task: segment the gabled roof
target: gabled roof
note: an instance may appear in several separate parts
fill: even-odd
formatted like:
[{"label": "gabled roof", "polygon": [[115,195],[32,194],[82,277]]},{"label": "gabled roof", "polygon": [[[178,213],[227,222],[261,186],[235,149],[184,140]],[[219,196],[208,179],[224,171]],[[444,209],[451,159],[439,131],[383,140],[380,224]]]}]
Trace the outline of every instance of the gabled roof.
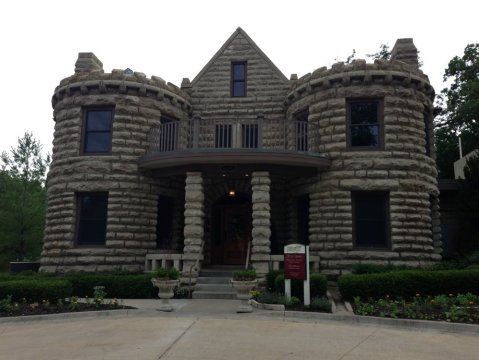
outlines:
[{"label": "gabled roof", "polygon": [[251,46],[269,65],[278,75],[282,79],[285,81],[288,81],[287,77],[279,70],[276,66],[266,55],[255,43],[241,27],[238,27],[236,31],[234,32],[217,52],[211,59],[203,68],[192,81],[192,85],[194,85],[208,70],[212,65],[222,54],[235,38],[240,34],[246,39]]}]

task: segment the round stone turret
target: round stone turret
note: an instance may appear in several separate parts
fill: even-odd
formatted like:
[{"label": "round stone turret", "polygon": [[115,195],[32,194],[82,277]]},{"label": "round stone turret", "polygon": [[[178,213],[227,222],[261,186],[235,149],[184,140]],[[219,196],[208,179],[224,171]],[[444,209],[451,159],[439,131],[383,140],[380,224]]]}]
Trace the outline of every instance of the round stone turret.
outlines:
[{"label": "round stone turret", "polygon": [[[329,69],[323,67],[293,82],[286,100],[287,118],[292,118],[298,113],[309,111],[308,122],[319,125],[320,151],[331,158],[331,167],[321,172],[310,193],[310,250],[319,253],[323,272],[334,277],[348,270],[354,263],[401,264],[416,266],[440,259],[441,246],[439,228],[437,173],[435,163],[435,151],[432,145],[432,114],[434,91],[425,75],[418,69],[416,56],[416,64],[395,60],[391,61],[377,60],[372,65],[363,60],[356,60],[352,64],[336,63]],[[388,218],[387,241],[378,248],[370,244],[357,242],[356,235],[364,229],[354,229],[359,223],[354,220],[355,213],[354,198],[365,194],[384,195],[386,203],[384,213]],[[376,122],[360,117],[366,111],[372,111]]]},{"label": "round stone turret", "polygon": [[[58,272],[74,270],[103,271],[121,268],[133,271],[140,271],[144,264],[144,256],[148,249],[156,247],[157,195],[162,191],[181,197],[184,190],[182,183],[170,180],[168,184],[140,172],[138,168],[138,159],[147,153],[149,128],[159,126],[162,116],[180,121],[188,118],[190,107],[188,96],[177,87],[155,76],[148,78],[142,73],[120,70],[104,73],[101,62],[91,53],[80,53],[76,63],[75,74],[61,81],[52,98],[55,126],[52,161],[48,177],[48,209],[41,265],[41,271]],[[106,226],[105,239],[101,239],[79,232],[79,221],[85,221],[82,227],[87,232],[96,226]],[[107,204],[108,218],[101,224],[93,218],[102,204]],[[80,212],[87,207],[89,201],[94,201],[96,209],[92,209],[80,220]],[[107,202],[101,200],[106,196]]]}]

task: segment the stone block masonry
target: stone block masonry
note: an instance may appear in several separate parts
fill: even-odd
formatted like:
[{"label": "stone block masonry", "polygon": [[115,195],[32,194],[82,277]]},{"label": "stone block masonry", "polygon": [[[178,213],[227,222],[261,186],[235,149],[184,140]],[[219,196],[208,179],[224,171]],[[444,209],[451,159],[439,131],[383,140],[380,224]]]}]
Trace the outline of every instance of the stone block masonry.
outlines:
[{"label": "stone block masonry", "polygon": [[[101,61],[92,53],[80,53],[73,75],[61,81],[52,98],[55,126],[52,163],[48,177],[48,206],[41,270],[50,272],[79,271],[104,271],[119,268],[141,272],[147,253],[176,254],[186,270],[199,259],[201,264],[222,263],[219,220],[215,216],[215,203],[225,195],[230,181],[251,208],[251,263],[261,277],[268,271],[272,254],[277,255],[285,244],[305,237],[305,224],[309,218],[309,240],[311,255],[320,255],[321,271],[334,279],[357,263],[425,265],[441,258],[439,206],[432,118],[434,91],[427,77],[418,67],[417,50],[411,39],[399,39],[393,49],[391,61],[377,60],[370,65],[360,58],[350,64],[338,63],[329,68],[323,67],[301,77],[293,76],[288,80],[242,29],[238,29],[193,80],[183,79],[181,89],[155,76],[148,78],[141,72],[117,70],[105,74]],[[353,214],[355,192],[380,192],[387,200],[388,244],[379,249],[358,248],[355,244],[355,221]],[[108,200],[105,243],[95,247],[77,244],[79,198],[82,193],[107,192]],[[377,101],[379,105],[378,127],[380,146],[372,148],[355,148],[348,145],[351,134],[348,103],[367,99]],[[85,134],[85,111],[93,108],[112,109],[114,116],[111,131],[111,151],[101,154],[89,154],[82,151]],[[158,249],[157,217],[162,213],[158,208],[158,196],[170,197],[174,223],[164,236],[172,248]],[[244,96],[232,96],[232,63],[245,64]],[[281,152],[281,156],[300,155],[312,161],[306,165],[271,163],[267,151]],[[160,154],[159,145],[167,129],[181,129],[169,135],[175,145]],[[150,148],[151,129],[155,131],[157,149]],[[246,139],[259,144],[257,148],[242,148]],[[284,149],[271,146],[278,139],[284,139]],[[300,199],[303,208],[309,198],[309,214],[298,208]],[[244,156],[250,150],[255,153],[255,162]],[[231,143],[217,141],[221,135],[230,139]],[[201,126],[209,128],[195,139]],[[210,161],[215,153],[225,157]],[[213,144],[206,152],[200,145]],[[299,148],[299,140],[307,147]]]}]

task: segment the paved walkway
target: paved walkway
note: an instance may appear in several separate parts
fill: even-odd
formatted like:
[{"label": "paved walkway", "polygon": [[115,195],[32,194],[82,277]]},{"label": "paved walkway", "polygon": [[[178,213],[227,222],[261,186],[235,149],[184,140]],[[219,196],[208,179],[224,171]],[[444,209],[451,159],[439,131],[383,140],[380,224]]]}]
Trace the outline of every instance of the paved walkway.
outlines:
[{"label": "paved walkway", "polygon": [[479,349],[479,337],[475,334],[442,333],[436,330],[415,330],[395,329],[381,325],[363,325],[332,322],[327,318],[302,317],[286,319],[282,313],[255,309],[253,314],[235,314],[236,301],[174,300],[175,313],[165,313],[154,311],[159,300],[129,300],[124,303],[140,306],[142,310],[89,314],[77,314],[73,316],[51,316],[46,319],[24,319],[13,322],[0,321],[0,359],[24,359],[47,360],[62,359],[206,359],[210,360],[223,359],[370,359],[432,359],[436,360],[447,359],[478,359]]}]

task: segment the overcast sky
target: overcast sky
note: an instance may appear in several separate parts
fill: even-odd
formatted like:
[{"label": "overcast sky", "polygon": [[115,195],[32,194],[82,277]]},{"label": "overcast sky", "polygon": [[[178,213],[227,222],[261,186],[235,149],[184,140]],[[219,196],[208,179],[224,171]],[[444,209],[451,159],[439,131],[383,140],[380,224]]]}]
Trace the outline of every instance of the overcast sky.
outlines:
[{"label": "overcast sky", "polygon": [[105,72],[129,67],[148,76],[156,75],[179,86],[183,77],[193,79],[239,25],[256,43],[287,77],[294,72],[301,76],[322,66],[331,66],[336,59],[343,60],[355,49],[357,53],[356,58],[365,58],[365,54],[377,52],[383,43],[393,46],[397,38],[412,37],[424,64],[423,69],[438,94],[443,87],[442,77],[449,60],[456,55],[462,55],[466,44],[479,42],[478,1],[450,0],[423,1],[419,0],[386,1],[254,0],[233,1],[183,0],[126,1],[88,0],[77,1],[63,0],[5,0],[0,3],[0,37],[1,41],[0,64],[0,99],[1,111],[0,150],[9,150],[26,131],[31,131],[47,151],[51,151],[54,123],[52,119],[51,97],[60,80],[73,74],[78,52],[94,52],[103,63]]}]

